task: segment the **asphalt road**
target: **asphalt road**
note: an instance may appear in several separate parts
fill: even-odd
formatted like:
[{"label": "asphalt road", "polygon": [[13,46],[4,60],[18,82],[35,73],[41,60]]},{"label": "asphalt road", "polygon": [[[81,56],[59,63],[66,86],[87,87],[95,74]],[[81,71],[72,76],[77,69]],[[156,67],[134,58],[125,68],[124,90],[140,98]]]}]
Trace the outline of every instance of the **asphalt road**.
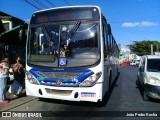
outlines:
[{"label": "asphalt road", "polygon": [[[48,111],[43,114],[52,114],[59,117],[55,117],[53,118],[57,120],[62,119],[80,119],[91,120],[95,119],[102,120],[100,119],[117,120],[160,120],[160,116],[159,118],[155,117],[107,117],[106,119],[107,114],[114,116],[118,116],[119,112],[117,111],[127,111],[127,113],[131,113],[135,114],[136,113],[140,113],[144,111],[149,111],[153,112],[160,111],[160,101],[158,100],[143,101],[140,91],[137,87],[136,84],[136,77],[138,69],[138,68],[133,66],[129,66],[125,67],[121,66],[120,69],[120,73],[117,78],[113,84],[111,89],[109,93],[105,96],[103,104],[99,104],[87,102],[77,102],[65,101],[49,99],[42,99],[44,100],[35,99],[22,105],[10,110],[11,111],[35,111],[33,112],[40,111]],[[78,112],[79,117],[63,117],[65,116],[60,117],[60,115],[67,111],[80,111],[82,112]],[[73,112],[68,112],[67,114],[73,115],[75,113]],[[37,118],[40,119],[51,119],[49,118],[43,117],[41,118]],[[16,119],[17,120],[17,118],[12,118],[12,120]],[[56,112],[58,111],[63,111],[61,112]],[[107,112],[110,111],[110,113]],[[102,112],[102,117],[101,115]]]}]

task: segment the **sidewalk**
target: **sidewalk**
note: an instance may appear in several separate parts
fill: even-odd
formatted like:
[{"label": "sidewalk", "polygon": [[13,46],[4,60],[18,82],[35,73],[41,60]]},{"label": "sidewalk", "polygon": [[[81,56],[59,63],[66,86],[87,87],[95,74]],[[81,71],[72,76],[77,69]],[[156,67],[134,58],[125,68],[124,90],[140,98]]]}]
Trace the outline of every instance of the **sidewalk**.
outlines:
[{"label": "sidewalk", "polygon": [[27,97],[24,91],[23,94],[19,97],[15,96],[11,93],[7,93],[7,98],[11,99],[9,101],[9,103],[4,105],[5,104],[0,104],[0,111],[6,111],[11,110],[11,109],[19,106],[33,100],[37,98],[29,96],[28,95]]}]

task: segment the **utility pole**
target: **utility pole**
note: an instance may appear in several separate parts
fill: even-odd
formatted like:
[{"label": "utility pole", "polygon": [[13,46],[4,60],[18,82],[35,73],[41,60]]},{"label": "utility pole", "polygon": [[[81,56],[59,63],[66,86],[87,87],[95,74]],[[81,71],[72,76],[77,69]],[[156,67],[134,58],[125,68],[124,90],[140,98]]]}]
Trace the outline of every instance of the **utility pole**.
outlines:
[{"label": "utility pole", "polygon": [[157,43],[157,54],[160,55],[159,49],[159,45]]},{"label": "utility pole", "polygon": [[157,43],[157,51],[159,54],[159,47]]},{"label": "utility pole", "polygon": [[151,55],[153,55],[153,45],[151,43]]}]

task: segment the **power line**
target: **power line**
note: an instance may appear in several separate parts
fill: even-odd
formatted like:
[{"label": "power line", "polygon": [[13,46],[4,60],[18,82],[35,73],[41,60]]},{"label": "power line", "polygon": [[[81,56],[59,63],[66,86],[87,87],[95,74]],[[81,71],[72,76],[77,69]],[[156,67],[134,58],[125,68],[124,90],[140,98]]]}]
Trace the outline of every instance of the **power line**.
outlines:
[{"label": "power line", "polygon": [[65,0],[64,0],[70,7],[71,5],[71,4]]},{"label": "power line", "polygon": [[38,0],[34,0],[34,1],[44,8],[48,8],[48,7]]},{"label": "power line", "polygon": [[32,6],[39,10],[42,10],[27,0],[23,0]]},{"label": "power line", "polygon": [[46,1],[53,6],[56,7],[54,4],[47,0],[44,1]]}]

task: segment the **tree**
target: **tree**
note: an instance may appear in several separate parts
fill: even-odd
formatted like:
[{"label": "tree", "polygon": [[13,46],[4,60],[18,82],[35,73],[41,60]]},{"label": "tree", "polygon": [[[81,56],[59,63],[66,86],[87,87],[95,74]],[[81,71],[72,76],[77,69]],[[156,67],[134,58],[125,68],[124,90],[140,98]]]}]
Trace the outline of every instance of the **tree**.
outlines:
[{"label": "tree", "polygon": [[133,41],[133,43],[128,45],[126,45],[130,48],[131,52],[136,54],[140,56],[144,55],[148,55],[151,54],[151,43],[153,46],[153,51],[156,52],[160,51],[160,42],[156,41],[151,41],[147,40],[149,41]]}]

